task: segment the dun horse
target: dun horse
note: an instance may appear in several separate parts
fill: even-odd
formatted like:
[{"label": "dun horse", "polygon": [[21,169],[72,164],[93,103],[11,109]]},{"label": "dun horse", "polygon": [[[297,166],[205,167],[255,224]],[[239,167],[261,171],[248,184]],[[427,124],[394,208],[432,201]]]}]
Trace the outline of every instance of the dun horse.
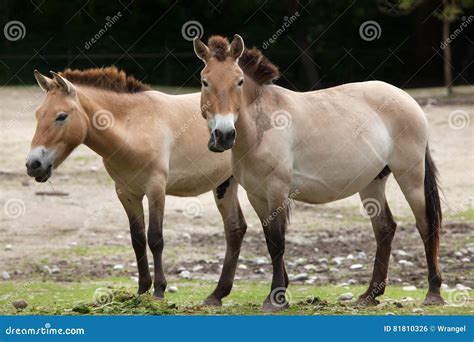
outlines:
[{"label": "dun horse", "polygon": [[[200,122],[199,93],[173,96],[156,91],[114,68],[81,70],[66,70],[60,75],[52,72],[53,78],[48,78],[35,71],[34,75],[40,87],[47,93],[43,102],[36,111],[37,125],[26,164],[28,174],[40,182],[46,182],[53,172],[78,145],[85,144],[102,157],[105,168],[115,182],[116,191],[129,219],[132,244],[136,255],[139,276],[138,293],[147,292],[152,284],[146,253],[147,242],[152,253],[154,262],[154,296],[163,298],[166,285],[162,264],[163,239],[162,228],[163,214],[166,194],[178,196],[195,196],[213,189],[216,204],[223,219],[227,244],[224,264],[217,288],[206,300],[207,304],[219,305],[223,297],[230,293],[242,240],[246,230],[246,224],[238,202],[236,181],[232,177],[230,154],[217,155],[208,151],[205,145],[206,124]],[[149,201],[149,227],[146,235],[142,202],[145,195]]]},{"label": "dun horse", "polygon": [[377,246],[372,278],[367,291],[357,300],[361,304],[377,304],[376,297],[384,293],[392,242],[397,227],[385,198],[385,184],[390,173],[394,175],[416,219],[416,225],[424,244],[428,269],[429,290],[425,299],[425,304],[443,304],[440,292],[441,278],[438,261],[439,239],[442,218],[435,168],[428,147],[428,124],[423,112],[414,99],[396,87],[377,81],[348,84],[333,88],[305,93],[296,92],[271,84],[279,75],[278,69],[256,49],[245,49],[242,38],[236,34],[231,44],[224,38],[217,36],[209,38],[208,47],[197,38],[194,42],[195,54],[206,63],[201,73],[202,83],[201,103],[209,103],[202,111],[210,132],[209,149],[217,153],[232,148],[233,175],[247,192],[250,201],[262,222],[273,269],[271,290],[262,307],[269,310],[283,308],[288,305],[285,295],[288,279],[283,258],[285,250],[285,235],[288,219],[288,198],[314,204],[331,202],[359,193],[371,219]]}]

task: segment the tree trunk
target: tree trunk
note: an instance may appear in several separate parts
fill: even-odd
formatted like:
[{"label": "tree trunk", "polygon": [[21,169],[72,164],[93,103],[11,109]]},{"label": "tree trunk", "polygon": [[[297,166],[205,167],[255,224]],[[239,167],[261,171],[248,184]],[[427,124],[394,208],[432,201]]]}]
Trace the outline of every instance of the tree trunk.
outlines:
[{"label": "tree trunk", "polygon": [[[450,34],[450,24],[449,20],[443,17],[442,22],[442,40],[445,44],[445,48],[443,49],[444,61],[443,70],[444,68],[444,81],[448,96],[452,95],[453,92],[452,87],[452,77],[451,62],[452,64],[451,57],[451,44],[447,42]],[[446,1],[445,4],[446,6]]]}]

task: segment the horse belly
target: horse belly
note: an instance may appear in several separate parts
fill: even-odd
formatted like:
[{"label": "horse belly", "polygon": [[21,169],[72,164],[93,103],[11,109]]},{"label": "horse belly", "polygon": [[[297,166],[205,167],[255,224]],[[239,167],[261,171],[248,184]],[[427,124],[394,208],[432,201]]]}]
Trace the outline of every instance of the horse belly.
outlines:
[{"label": "horse belly", "polygon": [[318,152],[318,149],[308,148],[296,154],[294,161],[293,178],[290,190],[295,193],[297,200],[315,204],[332,202],[352,195],[359,192],[374,180],[387,163],[391,148],[391,142],[388,136],[375,139],[363,139],[357,142],[351,142],[333,149]]}]

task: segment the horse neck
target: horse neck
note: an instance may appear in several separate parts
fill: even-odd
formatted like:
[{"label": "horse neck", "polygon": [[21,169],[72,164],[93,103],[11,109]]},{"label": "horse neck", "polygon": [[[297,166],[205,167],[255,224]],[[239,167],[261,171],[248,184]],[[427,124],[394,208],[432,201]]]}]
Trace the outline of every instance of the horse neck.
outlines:
[{"label": "horse neck", "polygon": [[235,127],[237,132],[236,139],[233,151],[239,154],[245,154],[258,144],[260,135],[259,131],[258,118],[259,113],[253,110],[256,101],[260,101],[262,96],[262,87],[255,82],[251,78],[246,77],[243,90],[243,104],[240,111],[239,117],[235,124]]},{"label": "horse neck", "polygon": [[78,92],[79,100],[87,115],[88,121],[88,135],[83,143],[105,159],[109,159],[113,157],[121,158],[123,153],[127,150],[127,141],[130,134],[127,130],[124,122],[138,104],[137,99],[134,99],[135,94],[124,94],[105,91],[98,89],[87,88],[85,89],[81,88]]}]

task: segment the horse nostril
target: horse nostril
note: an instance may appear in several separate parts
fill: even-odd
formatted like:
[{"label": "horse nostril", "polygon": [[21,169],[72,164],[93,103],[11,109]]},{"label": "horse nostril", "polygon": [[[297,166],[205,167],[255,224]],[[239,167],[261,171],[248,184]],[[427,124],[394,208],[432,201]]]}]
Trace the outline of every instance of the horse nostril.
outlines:
[{"label": "horse nostril", "polygon": [[232,129],[228,134],[229,141],[230,140],[234,140],[236,134],[235,129]]},{"label": "horse nostril", "polygon": [[42,165],[40,161],[37,160],[33,161],[30,165],[30,169],[35,170],[40,168],[41,166]]},{"label": "horse nostril", "polygon": [[222,134],[223,133],[219,130],[218,129],[214,130],[214,135],[216,139],[216,140],[220,138],[221,138]]}]

